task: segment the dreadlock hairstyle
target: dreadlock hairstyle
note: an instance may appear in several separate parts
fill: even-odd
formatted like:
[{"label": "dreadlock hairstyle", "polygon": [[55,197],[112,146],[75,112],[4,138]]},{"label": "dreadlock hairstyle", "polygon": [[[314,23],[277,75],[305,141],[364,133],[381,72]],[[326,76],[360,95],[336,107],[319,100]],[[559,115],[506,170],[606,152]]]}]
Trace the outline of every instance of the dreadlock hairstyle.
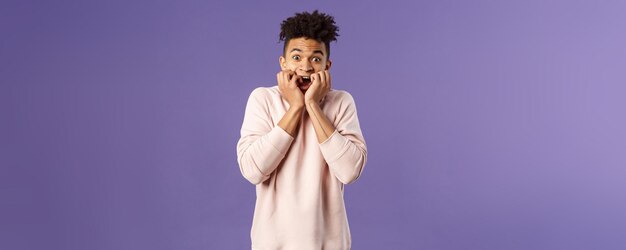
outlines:
[{"label": "dreadlock hairstyle", "polygon": [[281,31],[279,37],[279,41],[284,41],[283,53],[285,52],[289,40],[302,37],[307,38],[314,39],[325,44],[328,59],[330,55],[330,41],[336,41],[339,34],[337,33],[339,29],[336,25],[333,17],[324,13],[321,13],[316,10],[312,13],[305,12],[297,13],[293,16],[286,19],[281,23]]}]

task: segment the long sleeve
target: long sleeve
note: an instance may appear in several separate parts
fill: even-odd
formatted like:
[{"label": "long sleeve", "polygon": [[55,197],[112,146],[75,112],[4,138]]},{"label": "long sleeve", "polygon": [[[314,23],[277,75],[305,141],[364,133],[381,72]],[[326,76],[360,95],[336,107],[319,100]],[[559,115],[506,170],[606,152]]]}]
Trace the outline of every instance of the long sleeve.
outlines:
[{"label": "long sleeve", "polygon": [[268,179],[270,175],[277,167],[287,152],[294,138],[278,126],[273,125],[272,118],[269,112],[270,104],[265,90],[261,88],[257,88],[251,94],[247,103],[243,122],[241,130],[241,136],[237,144],[237,155],[239,167],[243,177],[253,184],[256,185]]},{"label": "long sleeve", "polygon": [[305,109],[301,113],[297,131],[292,136],[277,125],[289,110],[289,104],[281,95],[277,85],[270,87],[261,87],[254,90],[249,97],[241,130],[241,136],[237,144],[237,154],[240,170],[245,179],[254,184],[257,196],[250,235],[252,249],[288,249],[309,250],[318,249],[348,250],[351,246],[351,235],[344,200],[344,184],[354,182],[360,175],[366,160],[366,149],[359,125],[354,102],[349,94],[342,90],[331,89],[320,104],[323,114],[335,128],[325,142],[319,143],[313,119]]},{"label": "long sleeve", "polygon": [[336,129],[330,137],[319,145],[323,156],[327,163],[332,174],[344,184],[349,184],[354,182],[360,177],[367,159],[367,150],[364,138],[361,131],[357,114],[355,103],[352,96],[347,92],[342,91],[338,113],[334,122]]}]

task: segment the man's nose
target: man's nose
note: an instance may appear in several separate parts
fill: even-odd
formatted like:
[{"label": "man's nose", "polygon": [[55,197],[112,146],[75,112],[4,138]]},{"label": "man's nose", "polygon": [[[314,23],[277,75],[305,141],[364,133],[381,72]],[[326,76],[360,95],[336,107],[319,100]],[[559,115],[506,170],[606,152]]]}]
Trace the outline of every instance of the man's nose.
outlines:
[{"label": "man's nose", "polygon": [[306,72],[312,71],[313,69],[313,68],[311,64],[308,60],[303,60],[301,67],[302,70]]}]

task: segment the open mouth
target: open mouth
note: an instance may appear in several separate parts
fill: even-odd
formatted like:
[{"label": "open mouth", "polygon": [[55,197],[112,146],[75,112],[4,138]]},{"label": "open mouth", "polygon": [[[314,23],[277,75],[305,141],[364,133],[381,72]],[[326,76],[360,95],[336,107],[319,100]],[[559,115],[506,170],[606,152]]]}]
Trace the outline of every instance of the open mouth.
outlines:
[{"label": "open mouth", "polygon": [[298,83],[300,86],[307,85],[311,82],[310,76],[302,76],[298,79]]},{"label": "open mouth", "polygon": [[296,75],[293,77],[297,77],[296,82],[297,86],[303,91],[305,91],[312,85],[311,76],[306,76]]}]

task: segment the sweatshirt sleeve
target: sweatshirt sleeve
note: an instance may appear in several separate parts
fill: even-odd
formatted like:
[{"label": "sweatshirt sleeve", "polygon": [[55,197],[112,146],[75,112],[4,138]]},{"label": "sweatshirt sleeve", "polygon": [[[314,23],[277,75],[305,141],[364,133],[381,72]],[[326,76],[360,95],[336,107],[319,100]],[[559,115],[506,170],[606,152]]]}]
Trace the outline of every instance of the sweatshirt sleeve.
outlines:
[{"label": "sweatshirt sleeve", "polygon": [[342,91],[339,108],[339,112],[334,122],[336,129],[330,137],[319,145],[322,153],[331,171],[342,183],[347,184],[353,183],[360,177],[367,159],[367,150],[364,138],[361,131],[357,114],[355,103],[352,96],[348,92]]},{"label": "sweatshirt sleeve", "polygon": [[272,118],[269,112],[269,99],[266,92],[263,88],[257,88],[251,94],[247,103],[242,127],[240,132],[241,136],[237,144],[237,155],[239,167],[243,177],[253,184],[256,185],[268,179],[273,171],[275,170],[286,154],[294,138],[281,128],[273,125]]}]

